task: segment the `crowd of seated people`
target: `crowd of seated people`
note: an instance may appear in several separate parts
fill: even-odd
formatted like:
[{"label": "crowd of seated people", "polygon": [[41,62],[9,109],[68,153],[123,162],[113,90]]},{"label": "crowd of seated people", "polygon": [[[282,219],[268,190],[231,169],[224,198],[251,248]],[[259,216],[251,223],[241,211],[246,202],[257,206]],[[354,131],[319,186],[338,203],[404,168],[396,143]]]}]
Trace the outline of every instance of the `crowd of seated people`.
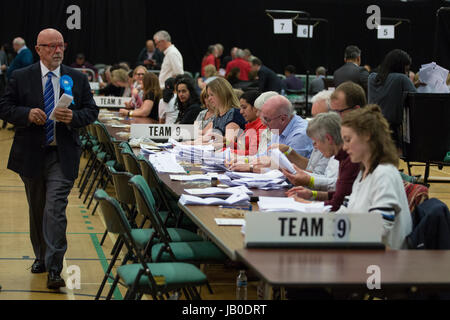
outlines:
[{"label": "crowd of seated people", "polygon": [[[397,135],[400,104],[398,97],[408,91],[413,92],[419,84],[417,78],[409,78],[410,56],[402,50],[394,50],[388,54],[380,66],[370,73],[367,83],[367,91],[360,85],[350,79],[343,81],[347,75],[340,74],[340,85],[329,91],[318,85],[312,101],[312,118],[309,122],[297,115],[290,101],[280,94],[282,88],[291,88],[297,90],[305,84],[280,80],[276,73],[262,64],[261,60],[236,47],[231,50],[231,56],[220,59],[224,49],[216,45],[210,46],[202,62],[201,75],[196,79],[182,74],[167,80],[164,90],[158,90],[157,77],[141,66],[134,69],[127,81],[125,67],[118,65],[107,69],[106,78],[110,83],[100,91],[105,95],[108,87],[114,86],[116,95],[124,94],[123,89],[128,85],[131,97],[141,90],[142,104],[121,110],[122,114],[134,117],[149,117],[160,123],[195,124],[200,135],[198,139],[190,143],[213,144],[217,150],[231,149],[234,155],[230,164],[230,170],[254,172],[264,172],[272,168],[271,152],[277,147],[294,166],[296,174],[281,170],[292,186],[285,194],[301,202],[322,201],[337,212],[377,212],[383,214],[385,227],[383,238],[388,247],[405,248],[405,235],[412,229],[406,195],[398,168],[398,157],[395,147]],[[346,52],[345,67],[349,69],[361,63],[360,50],[351,45]],[[295,66],[287,66],[287,79],[295,79]],[[326,69],[322,67],[317,69],[318,80],[325,76]],[[240,86],[253,80],[254,88]],[[358,76],[362,73],[361,68],[357,68]]]}]

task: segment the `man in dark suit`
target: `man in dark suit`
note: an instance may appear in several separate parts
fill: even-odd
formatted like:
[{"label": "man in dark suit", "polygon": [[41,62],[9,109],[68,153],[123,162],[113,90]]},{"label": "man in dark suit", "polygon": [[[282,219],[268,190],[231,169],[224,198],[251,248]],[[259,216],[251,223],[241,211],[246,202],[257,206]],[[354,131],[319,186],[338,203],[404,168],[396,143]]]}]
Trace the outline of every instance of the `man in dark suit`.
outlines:
[{"label": "man in dark suit", "polygon": [[[81,150],[78,129],[95,121],[98,115],[98,109],[93,99],[87,77],[81,73],[62,64],[65,46],[63,36],[56,29],[45,29],[39,33],[35,49],[40,58],[40,62],[12,73],[5,94],[0,101],[0,117],[16,125],[16,131],[8,162],[8,168],[18,173],[24,183],[29,206],[30,226],[30,236],[36,259],[32,266],[31,273],[41,273],[48,271],[47,288],[56,289],[66,285],[60,274],[63,268],[63,259],[67,248],[66,229],[67,225],[66,212],[68,197],[78,173]],[[67,108],[54,108],[61,95],[71,91],[75,102]],[[61,77],[73,79],[73,89],[60,84]],[[53,110],[56,121],[48,119]]]},{"label": "man in dark suit", "polygon": [[11,63],[7,70],[7,78],[10,78],[13,71],[31,65],[33,62],[33,58],[31,50],[27,48],[26,43],[25,45],[25,40],[19,37],[13,40],[13,47],[17,54],[13,61]]},{"label": "man in dark suit", "polygon": [[251,61],[251,71],[257,72],[258,77],[259,89],[261,92],[272,91],[281,92],[281,80],[276,73],[267,67],[263,65],[259,58],[253,58]]},{"label": "man in dark suit", "polygon": [[161,66],[164,58],[164,54],[157,48],[155,48],[155,44],[154,44],[153,40],[147,40],[146,45],[146,47],[142,49],[138,57],[137,65],[145,65],[148,69],[157,70],[161,69]]},{"label": "man in dark suit", "polygon": [[351,81],[358,84],[363,87],[367,95],[368,71],[363,67],[360,66],[361,62],[361,50],[357,46],[351,45],[346,47],[345,52],[344,58],[345,64],[338,69],[334,73],[334,84],[336,88],[342,83],[347,81]]}]

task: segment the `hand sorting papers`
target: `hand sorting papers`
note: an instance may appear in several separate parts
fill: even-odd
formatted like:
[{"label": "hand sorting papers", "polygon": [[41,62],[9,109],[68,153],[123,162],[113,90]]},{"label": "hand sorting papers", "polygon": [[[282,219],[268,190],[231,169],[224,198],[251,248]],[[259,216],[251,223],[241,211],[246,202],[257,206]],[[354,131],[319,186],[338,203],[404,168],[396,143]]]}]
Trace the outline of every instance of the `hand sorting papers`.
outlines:
[{"label": "hand sorting papers", "polygon": [[260,211],[294,211],[306,213],[325,213],[331,211],[331,206],[325,206],[323,202],[301,203],[296,201],[292,198],[278,197],[259,197],[258,205]]},{"label": "hand sorting papers", "polygon": [[419,74],[419,81],[426,84],[426,86],[421,86],[417,88],[417,92],[422,93],[450,93],[448,86],[446,84],[446,80],[449,72],[450,71],[442,67],[441,67],[434,62],[428,64],[422,65]]},{"label": "hand sorting papers", "polygon": [[52,111],[49,117],[50,120],[53,120],[58,122],[60,121],[56,120],[54,113],[55,113],[56,108],[68,108],[68,106],[72,103],[73,99],[73,97],[69,95],[64,93],[60,98],[55,107]]},{"label": "hand sorting papers", "polygon": [[244,193],[235,193],[226,199],[214,198],[202,198],[190,195],[182,194],[179,200],[180,204],[185,205],[249,205],[250,196]]},{"label": "hand sorting papers", "polygon": [[288,171],[293,174],[297,174],[292,164],[287,158],[285,154],[281,153],[279,149],[273,149],[271,152],[271,160],[272,162],[275,166]]}]

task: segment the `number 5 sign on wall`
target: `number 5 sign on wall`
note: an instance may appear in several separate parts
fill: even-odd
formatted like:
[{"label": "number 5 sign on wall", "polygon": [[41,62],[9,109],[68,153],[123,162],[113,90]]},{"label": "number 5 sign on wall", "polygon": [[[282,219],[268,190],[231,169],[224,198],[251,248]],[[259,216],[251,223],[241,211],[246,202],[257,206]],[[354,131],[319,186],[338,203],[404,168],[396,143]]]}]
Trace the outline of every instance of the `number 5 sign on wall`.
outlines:
[{"label": "number 5 sign on wall", "polygon": [[380,39],[394,39],[395,37],[395,26],[391,25],[387,25],[381,26],[380,24],[377,29],[377,38]]},{"label": "number 5 sign on wall", "polygon": [[293,30],[293,24],[291,19],[274,19],[274,33],[277,34],[292,34]]}]

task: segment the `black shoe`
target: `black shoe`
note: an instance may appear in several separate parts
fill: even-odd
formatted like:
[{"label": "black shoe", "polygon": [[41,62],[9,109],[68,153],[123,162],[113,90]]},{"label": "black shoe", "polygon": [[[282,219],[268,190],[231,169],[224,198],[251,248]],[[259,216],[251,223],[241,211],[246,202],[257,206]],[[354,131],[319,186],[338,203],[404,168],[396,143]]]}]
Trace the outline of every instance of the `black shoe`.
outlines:
[{"label": "black shoe", "polygon": [[36,259],[33,264],[31,268],[31,272],[36,274],[38,273],[42,273],[46,272],[46,271],[45,267],[44,262],[41,261]]},{"label": "black shoe", "polygon": [[53,271],[49,271],[48,275],[47,286],[48,289],[58,289],[61,287],[65,287],[65,281],[59,276],[61,275]]}]

